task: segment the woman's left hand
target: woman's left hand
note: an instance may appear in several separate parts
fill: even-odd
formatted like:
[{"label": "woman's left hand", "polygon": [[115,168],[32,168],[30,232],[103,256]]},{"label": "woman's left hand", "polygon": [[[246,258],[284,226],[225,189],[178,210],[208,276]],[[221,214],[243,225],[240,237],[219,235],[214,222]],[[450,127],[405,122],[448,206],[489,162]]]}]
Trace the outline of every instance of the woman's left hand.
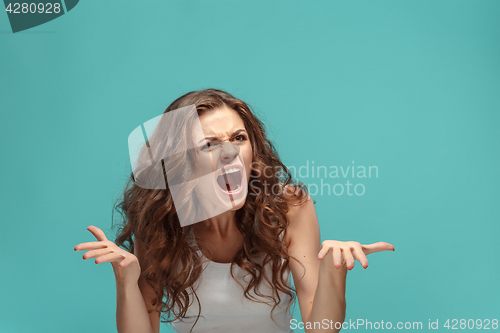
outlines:
[{"label": "woman's left hand", "polygon": [[[368,266],[368,262],[366,255],[376,252],[385,251],[395,251],[394,247],[392,244],[384,242],[379,242],[367,245],[363,245],[355,241],[350,241],[344,242],[333,240],[326,240],[322,242],[322,247],[318,255],[318,259],[321,260],[332,250],[333,260],[334,267],[338,269],[345,265],[349,271],[354,268],[354,260],[358,260],[365,270]],[[327,258],[331,259],[330,254]]]}]

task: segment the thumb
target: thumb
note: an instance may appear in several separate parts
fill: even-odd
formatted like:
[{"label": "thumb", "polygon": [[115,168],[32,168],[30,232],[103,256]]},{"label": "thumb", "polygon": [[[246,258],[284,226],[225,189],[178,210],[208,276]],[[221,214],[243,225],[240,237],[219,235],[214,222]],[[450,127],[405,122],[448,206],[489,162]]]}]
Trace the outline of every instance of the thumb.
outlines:
[{"label": "thumb", "polygon": [[379,242],[375,243],[366,245],[362,245],[362,248],[365,255],[371,254],[372,253],[384,251],[395,251],[395,249],[393,245],[389,243],[385,242]]}]

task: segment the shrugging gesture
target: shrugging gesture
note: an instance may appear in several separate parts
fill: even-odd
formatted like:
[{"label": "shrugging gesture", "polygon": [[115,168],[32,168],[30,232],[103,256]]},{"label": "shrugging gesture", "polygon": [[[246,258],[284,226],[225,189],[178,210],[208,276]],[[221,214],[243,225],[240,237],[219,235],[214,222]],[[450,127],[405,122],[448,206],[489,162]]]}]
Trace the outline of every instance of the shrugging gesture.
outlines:
[{"label": "shrugging gesture", "polygon": [[343,242],[335,240],[324,240],[321,249],[318,255],[318,259],[321,260],[331,252],[333,259],[332,263],[336,269],[341,268],[344,264],[348,270],[354,269],[354,260],[358,260],[365,270],[368,266],[368,261],[366,257],[369,254],[382,251],[395,251],[394,247],[392,244],[385,242],[379,242],[367,245],[363,245],[355,241],[351,241]]},{"label": "shrugging gesture", "polygon": [[106,262],[110,262],[113,268],[117,282],[126,285],[137,284],[141,271],[138,259],[135,255],[119,247],[114,243],[107,239],[103,231],[99,228],[91,225],[87,229],[94,235],[98,242],[93,242],[81,243],[75,246],[74,251],[89,250],[83,255],[83,259],[96,258],[94,263],[98,264]]}]

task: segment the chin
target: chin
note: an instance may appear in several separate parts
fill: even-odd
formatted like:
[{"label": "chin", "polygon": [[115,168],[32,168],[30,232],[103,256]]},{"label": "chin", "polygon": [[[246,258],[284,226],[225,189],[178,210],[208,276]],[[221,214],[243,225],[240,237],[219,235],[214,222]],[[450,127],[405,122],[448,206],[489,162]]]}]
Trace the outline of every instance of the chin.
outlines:
[{"label": "chin", "polygon": [[246,199],[245,197],[242,201],[237,204],[231,209],[229,210],[234,211],[236,211],[242,208],[243,208],[244,205],[246,201]]}]

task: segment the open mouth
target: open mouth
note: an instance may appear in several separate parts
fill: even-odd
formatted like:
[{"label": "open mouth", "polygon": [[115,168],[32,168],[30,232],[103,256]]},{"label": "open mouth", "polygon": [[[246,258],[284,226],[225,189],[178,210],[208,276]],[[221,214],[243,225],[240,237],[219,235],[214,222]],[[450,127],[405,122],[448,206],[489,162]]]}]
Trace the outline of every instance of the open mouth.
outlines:
[{"label": "open mouth", "polygon": [[217,177],[217,182],[222,191],[229,194],[235,193],[239,191],[242,185],[242,174],[240,168],[233,167],[226,170],[222,172],[222,174]]}]

